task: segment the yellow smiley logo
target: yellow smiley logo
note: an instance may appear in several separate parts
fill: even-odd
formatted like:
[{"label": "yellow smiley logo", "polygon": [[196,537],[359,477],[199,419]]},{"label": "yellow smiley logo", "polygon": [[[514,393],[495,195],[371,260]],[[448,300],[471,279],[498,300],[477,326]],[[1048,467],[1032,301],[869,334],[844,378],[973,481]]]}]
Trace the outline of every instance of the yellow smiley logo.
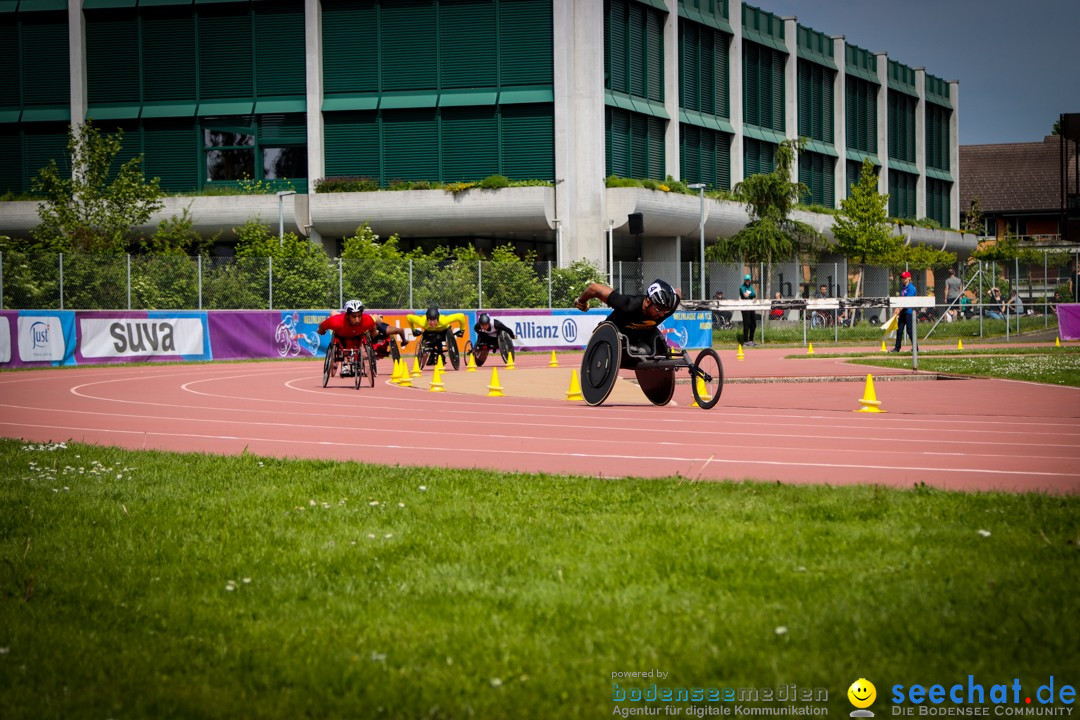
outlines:
[{"label": "yellow smiley logo", "polygon": [[876,689],[874,685],[864,678],[860,678],[851,685],[848,690],[848,697],[853,706],[862,709],[866,708],[873,704],[876,698]]}]

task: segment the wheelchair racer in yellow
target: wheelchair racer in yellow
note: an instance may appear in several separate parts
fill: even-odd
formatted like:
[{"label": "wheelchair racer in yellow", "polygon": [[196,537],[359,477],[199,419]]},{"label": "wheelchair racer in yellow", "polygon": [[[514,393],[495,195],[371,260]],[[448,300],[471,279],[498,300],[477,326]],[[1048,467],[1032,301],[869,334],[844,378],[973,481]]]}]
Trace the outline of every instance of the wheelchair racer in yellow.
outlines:
[{"label": "wheelchair racer in yellow", "polygon": [[[457,313],[442,315],[437,307],[432,306],[428,308],[424,316],[410,314],[406,316],[406,323],[413,329],[414,337],[420,332],[420,337],[416,347],[416,357],[421,368],[430,365],[434,365],[439,357],[443,357],[446,366],[446,357],[456,371],[460,366],[460,354],[456,339],[464,334],[467,328],[467,316],[462,313]],[[453,330],[451,326],[457,324],[457,330]]]}]

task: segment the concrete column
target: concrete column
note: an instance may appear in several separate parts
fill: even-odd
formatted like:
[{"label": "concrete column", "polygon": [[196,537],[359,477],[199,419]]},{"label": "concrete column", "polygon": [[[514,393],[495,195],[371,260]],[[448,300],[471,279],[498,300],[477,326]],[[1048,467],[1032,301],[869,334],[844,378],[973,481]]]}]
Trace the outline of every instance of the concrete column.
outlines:
[{"label": "concrete column", "polygon": [[[641,246],[642,274],[642,282],[646,284],[657,278],[665,279],[674,286],[681,288],[684,297],[694,296],[687,273],[687,269],[681,261],[681,237],[651,237],[643,236]],[[644,288],[630,291],[632,292],[642,292]]]},{"label": "concrete column", "polygon": [[[305,22],[306,109],[308,172],[308,193],[315,193],[315,180],[325,177],[325,148],[324,125],[321,107],[323,94],[322,59],[322,23],[320,0],[304,0]],[[322,242],[321,238],[311,225],[309,203],[302,203],[304,218],[297,217],[296,220],[303,233],[308,234],[311,242]],[[330,254],[334,254],[331,248]]]},{"label": "concrete column", "polygon": [[889,169],[888,150],[888,53],[881,53],[876,56],[877,60],[877,73],[880,89],[877,100],[877,139],[878,157],[880,168],[878,190],[880,194],[888,194],[888,173]]},{"label": "concrete column", "polygon": [[[795,140],[799,139],[798,126],[798,68],[797,45],[797,19],[793,17],[783,17],[785,34],[785,44],[787,52],[787,60],[785,66],[785,96],[784,100],[785,122],[785,137],[789,140]],[[797,153],[791,168],[791,182],[798,182],[799,176],[799,158]]]},{"label": "concrete column", "polygon": [[833,92],[834,98],[833,108],[834,124],[834,147],[838,154],[834,175],[834,206],[838,208],[842,200],[847,197],[848,180],[846,173],[847,169],[846,154],[846,41],[844,36],[833,37],[833,56],[837,66],[837,71],[835,75]]},{"label": "concrete column", "polygon": [[663,66],[665,109],[670,119],[666,126],[665,137],[665,174],[677,180],[682,179],[680,147],[679,96],[679,77],[678,0],[665,0],[668,10],[663,31],[664,53]]},{"label": "concrete column", "polygon": [[69,95],[71,124],[77,127],[85,121],[88,104],[88,95],[86,65],[85,21],[82,9],[82,0],[68,0],[69,84]]},{"label": "concrete column", "polygon": [[556,179],[564,180],[555,189],[563,232],[561,261],[564,265],[583,258],[606,267],[608,221],[604,180],[606,174],[605,147],[604,70],[603,39],[597,37],[604,25],[603,3],[598,0],[567,0],[553,3],[555,167]]},{"label": "concrete column", "polygon": [[950,114],[949,129],[950,146],[949,151],[949,170],[953,180],[950,192],[950,227],[960,229],[960,179],[959,156],[959,120],[958,81],[950,81],[949,85],[952,110]]},{"label": "concrete column", "polygon": [[733,130],[733,137],[730,150],[730,181],[732,188],[744,179],[744,159],[743,136],[744,101],[743,73],[742,0],[728,0],[729,23],[733,31],[733,35],[728,54],[729,80],[729,97],[730,120]]},{"label": "concrete column", "polygon": [[916,218],[922,218],[927,216],[927,209],[926,194],[927,190],[926,173],[925,108],[925,84],[926,72],[924,68],[915,68],[915,84],[918,97],[915,118],[915,159],[918,172],[916,191]]}]

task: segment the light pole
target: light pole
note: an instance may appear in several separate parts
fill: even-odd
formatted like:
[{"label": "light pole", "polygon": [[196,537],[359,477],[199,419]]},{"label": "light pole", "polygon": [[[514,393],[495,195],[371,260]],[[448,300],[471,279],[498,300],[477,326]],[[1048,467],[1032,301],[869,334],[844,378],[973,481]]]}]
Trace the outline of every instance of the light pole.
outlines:
[{"label": "light pole", "polygon": [[701,300],[706,299],[705,264],[705,244],[704,221],[704,195],[705,183],[695,183],[687,185],[691,189],[695,189],[699,191],[700,207],[699,218],[700,246]]},{"label": "light pole", "polygon": [[295,195],[297,191],[291,190],[285,190],[276,192],[279,206],[279,247],[283,246],[284,224],[284,218],[283,201],[285,197]]}]

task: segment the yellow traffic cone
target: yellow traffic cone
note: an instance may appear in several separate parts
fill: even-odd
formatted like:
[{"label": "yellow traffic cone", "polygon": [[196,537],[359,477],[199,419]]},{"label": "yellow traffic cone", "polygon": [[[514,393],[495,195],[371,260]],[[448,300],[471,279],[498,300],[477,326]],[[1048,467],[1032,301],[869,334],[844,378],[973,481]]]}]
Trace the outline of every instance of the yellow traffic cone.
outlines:
[{"label": "yellow traffic cone", "polygon": [[881,413],[886,412],[879,407],[881,403],[876,398],[873,382],[871,374],[868,374],[867,377],[863,397],[858,400],[863,407],[853,412]]},{"label": "yellow traffic cone", "polygon": [[559,367],[557,357],[554,349],[551,353],[551,358],[548,364],[548,367],[555,368]]},{"label": "yellow traffic cone", "polygon": [[514,357],[514,353],[508,353],[508,359],[506,365],[506,370],[515,370],[516,368],[514,362],[515,358]]},{"label": "yellow traffic cone", "polygon": [[808,347],[807,352],[808,355],[812,355],[815,354],[812,343],[808,343]]},{"label": "yellow traffic cone", "polygon": [[743,348],[741,344],[738,345],[737,360],[739,361],[743,361],[745,356],[744,355]]},{"label": "yellow traffic cone", "polygon": [[880,351],[883,352],[887,352],[886,344],[883,339],[881,343],[881,347]]},{"label": "yellow traffic cone", "polygon": [[569,401],[579,401],[584,399],[582,394],[576,369],[572,371],[569,389],[566,394],[566,399]]},{"label": "yellow traffic cone", "polygon": [[444,385],[442,381],[442,372],[437,365],[433,373],[429,389],[430,392],[445,392]]},{"label": "yellow traffic cone", "polygon": [[490,384],[488,386],[489,391],[488,396],[491,397],[503,397],[502,387],[499,383],[497,368],[493,367]]},{"label": "yellow traffic cone", "polygon": [[445,369],[445,367],[442,358],[441,354],[437,356],[437,361],[435,367],[439,372]]},{"label": "yellow traffic cone", "polygon": [[964,350],[963,346],[962,339],[958,339],[957,350]]},{"label": "yellow traffic cone", "polygon": [[1061,348],[1060,337],[1056,337],[1055,340],[1055,347]]},{"label": "yellow traffic cone", "polygon": [[418,359],[418,358],[414,357],[414,361],[411,373],[412,377],[420,376],[422,374]]},{"label": "yellow traffic cone", "polygon": [[466,372],[477,372],[478,370],[473,353],[468,353],[468,359],[466,368]]},{"label": "yellow traffic cone", "polygon": [[700,407],[697,401],[697,396],[700,396],[706,402],[712,398],[707,393],[707,389],[703,377],[697,376],[696,381],[697,395],[689,407]]},{"label": "yellow traffic cone", "polygon": [[410,374],[404,358],[399,360],[400,366],[400,372],[398,386],[408,388],[412,387]]},{"label": "yellow traffic cone", "polygon": [[400,370],[401,370],[399,361],[395,360],[393,362],[393,369],[392,373],[390,377],[390,383],[395,385],[399,383],[400,379]]}]

